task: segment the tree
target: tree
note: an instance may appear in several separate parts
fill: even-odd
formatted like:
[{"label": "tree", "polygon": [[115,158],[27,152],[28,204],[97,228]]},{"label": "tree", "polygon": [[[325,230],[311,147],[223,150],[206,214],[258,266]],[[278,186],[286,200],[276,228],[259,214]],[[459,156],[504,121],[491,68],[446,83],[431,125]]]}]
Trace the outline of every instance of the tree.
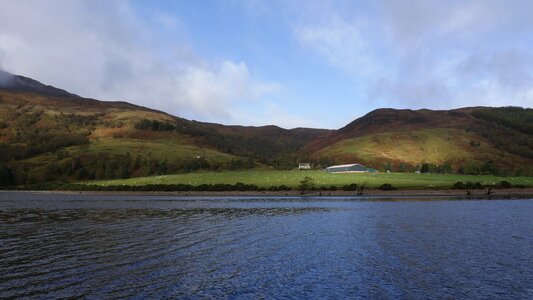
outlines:
[{"label": "tree", "polygon": [[14,183],[18,185],[25,184],[27,183],[28,177],[27,170],[21,167],[17,167],[19,168],[16,168],[14,173],[11,175],[13,175]]},{"label": "tree", "polygon": [[252,157],[248,157],[248,159],[246,163],[246,168],[251,169],[255,167],[255,163]]},{"label": "tree", "polygon": [[494,175],[498,175],[499,173],[498,167],[496,165],[493,160],[488,160],[490,161],[486,161],[481,167],[481,173],[486,174]]},{"label": "tree", "polygon": [[56,163],[54,162],[46,166],[46,168],[44,174],[44,180],[47,181],[52,181],[57,179],[60,175],[58,171],[58,167]]},{"label": "tree", "polygon": [[134,171],[135,171],[141,167],[142,163],[141,157],[138,154],[135,159],[132,163],[131,169]]},{"label": "tree", "polygon": [[117,162],[111,159],[105,162],[105,168],[104,175],[105,179],[115,179],[116,177],[116,170],[118,169]]},{"label": "tree", "polygon": [[95,178],[98,179],[104,179],[105,177],[105,162],[99,161],[98,161],[95,168]]},{"label": "tree", "polygon": [[84,167],[82,167],[76,171],[76,179],[83,179],[88,178],[90,174],[89,173]]},{"label": "tree", "polygon": [[449,161],[445,161],[440,167],[442,173],[452,173],[452,166],[450,162]]},{"label": "tree", "polygon": [[332,158],[328,157],[320,157],[318,163],[318,165],[322,168],[326,168],[330,166],[335,164],[335,162]]},{"label": "tree", "polygon": [[357,184],[353,183],[348,185],[343,186],[342,190],[343,189],[345,191],[356,191],[358,187]]},{"label": "tree", "polygon": [[311,189],[314,188],[314,181],[311,177],[307,176],[305,176],[300,182],[299,190],[301,191],[301,194],[304,194],[306,191]]},{"label": "tree", "polygon": [[161,163],[158,165],[157,169],[157,173],[158,175],[162,175],[167,174],[168,170],[167,165],[167,160],[165,157],[165,160]]},{"label": "tree", "polygon": [[463,170],[465,174],[472,175],[479,175],[480,173],[480,171],[478,166],[474,161],[470,161],[464,166]]},{"label": "tree", "polygon": [[363,183],[363,184],[359,186],[359,188],[357,192],[357,195],[363,195],[364,190],[366,185],[366,183]]},{"label": "tree", "polygon": [[118,178],[125,179],[130,177],[130,173],[129,166],[125,165],[120,165],[118,168],[116,175]]},{"label": "tree", "polygon": [[7,186],[12,185],[14,180],[13,175],[11,170],[8,166],[4,165],[0,165],[0,186]]}]

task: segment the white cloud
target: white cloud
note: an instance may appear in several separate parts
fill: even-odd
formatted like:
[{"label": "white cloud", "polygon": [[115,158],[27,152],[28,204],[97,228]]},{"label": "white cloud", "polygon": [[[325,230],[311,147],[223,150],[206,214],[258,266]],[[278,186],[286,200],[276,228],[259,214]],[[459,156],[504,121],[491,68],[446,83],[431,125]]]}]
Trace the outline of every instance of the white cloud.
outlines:
[{"label": "white cloud", "polygon": [[317,24],[301,27],[295,29],[297,38],[301,43],[314,49],[318,54],[322,56],[332,65],[351,73],[371,72],[369,71],[374,68],[371,57],[368,53],[368,42],[363,35],[357,24],[351,24],[341,20],[333,20],[327,24]]},{"label": "white cloud", "polygon": [[533,106],[529,92],[533,84],[533,53],[532,49],[533,21],[529,14],[533,8],[532,1],[516,1],[509,4],[497,1],[468,1],[382,0],[366,6],[356,6],[348,10],[342,1],[334,2],[323,11],[315,10],[310,14],[300,18],[306,20],[295,23],[295,36],[302,44],[330,64],[352,76],[355,84],[366,87],[369,102],[379,106],[445,108],[473,105],[510,105]]},{"label": "white cloud", "polygon": [[[236,62],[229,60],[209,61],[195,53],[179,20],[164,13],[155,13],[152,20],[146,20],[138,16],[127,2],[119,1],[2,1],[0,12],[0,61],[5,70],[34,78],[83,96],[106,100],[123,100],[169,112],[184,117],[209,121],[236,122],[240,105],[249,101],[262,102],[279,91],[279,84],[258,80],[250,72],[245,62]],[[149,22],[160,25],[153,30]]]},{"label": "white cloud", "polygon": [[178,74],[175,80],[177,84],[176,88],[179,95],[182,95],[182,100],[177,99],[180,105],[186,107],[189,103],[194,105],[187,108],[195,111],[199,115],[203,114],[211,119],[215,119],[220,118],[235,121],[239,116],[241,111],[235,103],[247,101],[257,101],[270,94],[276,93],[280,88],[277,84],[253,81],[246,65],[242,62],[238,63],[234,63],[230,61],[224,61],[219,64],[214,66],[210,65],[203,66],[193,65],[188,67],[182,72]]}]

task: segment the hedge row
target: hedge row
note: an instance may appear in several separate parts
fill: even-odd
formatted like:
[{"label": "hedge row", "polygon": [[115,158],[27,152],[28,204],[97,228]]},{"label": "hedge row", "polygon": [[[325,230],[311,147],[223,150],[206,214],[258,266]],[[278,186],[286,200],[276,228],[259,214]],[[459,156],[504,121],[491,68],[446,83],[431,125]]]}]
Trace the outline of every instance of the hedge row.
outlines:
[{"label": "hedge row", "polygon": [[[77,191],[290,191],[294,188],[284,185],[265,187],[260,187],[254,184],[246,184],[242,183],[230,184],[203,184],[194,186],[189,184],[158,184],[136,185],[113,185],[105,186],[90,184],[60,183],[46,183],[1,187],[0,189],[11,190],[54,190]],[[333,186],[321,186],[320,188],[312,187],[308,190],[315,191],[335,191],[339,190],[350,191],[357,191],[357,184],[352,184],[341,187]]]},{"label": "hedge row", "polygon": [[[453,186],[454,189],[483,189],[484,187],[480,182],[468,182],[464,183],[459,181],[460,182],[456,182]],[[513,187],[518,188],[522,188],[526,187],[523,185],[514,185],[509,182],[504,180],[505,181],[502,181],[496,185],[487,186],[485,187],[497,188],[511,188]]]},{"label": "hedge row", "polygon": [[52,183],[39,183],[39,184],[15,186],[5,188],[12,190],[56,190],[79,191],[289,191],[293,189],[285,185],[273,186],[266,188],[251,184],[238,183],[234,184],[203,184],[195,186],[188,184],[150,184],[133,186],[135,185],[114,185],[106,186],[86,184],[53,183]]}]

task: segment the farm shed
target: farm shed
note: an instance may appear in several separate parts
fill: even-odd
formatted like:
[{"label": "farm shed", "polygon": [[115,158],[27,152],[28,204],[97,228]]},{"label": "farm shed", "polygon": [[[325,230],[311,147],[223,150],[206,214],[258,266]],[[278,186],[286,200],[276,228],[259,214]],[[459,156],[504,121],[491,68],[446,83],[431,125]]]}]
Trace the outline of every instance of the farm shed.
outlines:
[{"label": "farm shed", "polygon": [[326,169],[327,172],[337,173],[346,172],[366,172],[367,168],[361,164],[355,163],[356,164],[351,164],[339,165],[331,166],[327,168]]}]

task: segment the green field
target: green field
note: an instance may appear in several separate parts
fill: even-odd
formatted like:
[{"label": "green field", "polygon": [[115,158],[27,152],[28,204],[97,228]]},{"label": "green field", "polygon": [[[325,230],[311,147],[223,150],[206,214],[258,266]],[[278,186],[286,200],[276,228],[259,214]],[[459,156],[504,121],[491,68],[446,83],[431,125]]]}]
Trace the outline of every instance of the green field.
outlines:
[{"label": "green field", "polygon": [[370,188],[376,188],[385,183],[389,183],[398,188],[427,189],[449,188],[458,181],[467,182],[479,182],[483,185],[495,185],[504,180],[516,185],[533,186],[533,177],[498,177],[487,175],[474,176],[470,175],[446,174],[424,174],[402,173],[352,173],[334,174],[316,170],[304,171],[296,171],[251,170],[247,171],[201,172],[171,175],[133,178],[118,180],[92,181],[84,183],[106,186],[125,185],[170,184],[189,184],[195,186],[203,184],[234,184],[238,182],[246,184],[254,184],[260,187],[265,187],[285,185],[296,189],[304,177],[308,176],[312,178],[317,188],[324,186],[329,187],[333,185],[339,187],[354,183],[359,185],[364,184]]}]

